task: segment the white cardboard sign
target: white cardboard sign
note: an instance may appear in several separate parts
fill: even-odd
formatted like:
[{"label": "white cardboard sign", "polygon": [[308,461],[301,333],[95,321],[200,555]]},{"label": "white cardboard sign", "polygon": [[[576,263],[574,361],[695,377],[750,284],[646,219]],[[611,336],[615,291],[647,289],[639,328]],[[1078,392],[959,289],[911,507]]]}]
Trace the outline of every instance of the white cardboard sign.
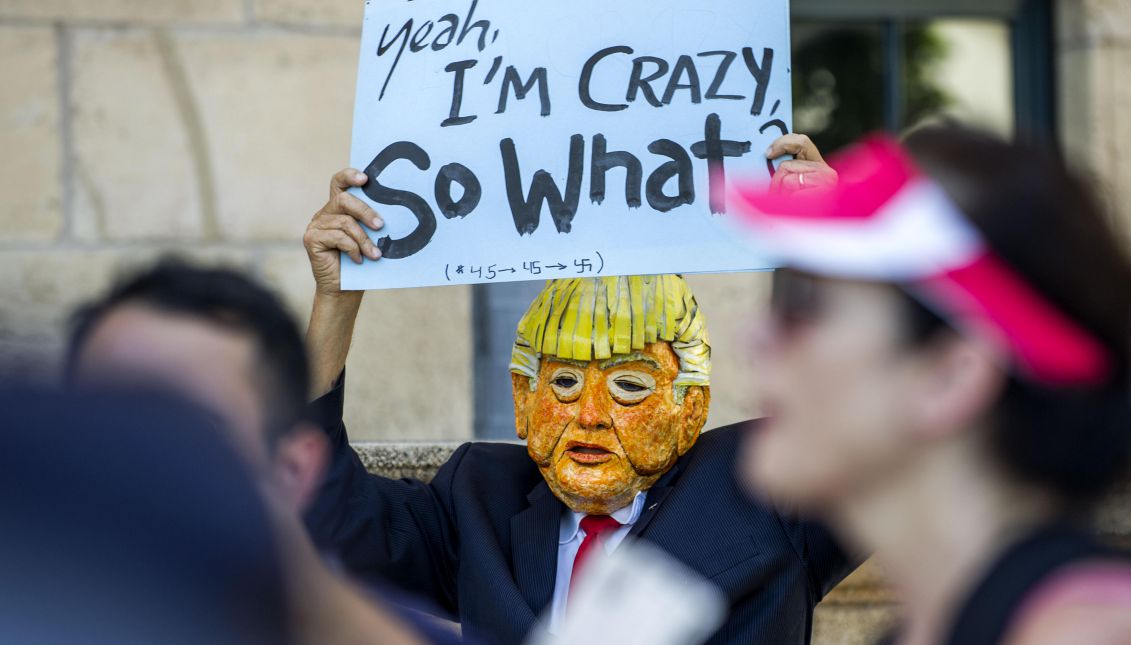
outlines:
[{"label": "white cardboard sign", "polygon": [[368,233],[383,251],[383,259],[358,266],[343,256],[342,284],[345,289],[372,289],[605,275],[711,272],[766,269],[769,265],[725,226],[725,181],[736,176],[768,178],[765,148],[791,127],[789,0],[369,0],[366,4],[354,115],[351,164],[370,176],[365,188],[354,190],[384,217],[386,228]]}]

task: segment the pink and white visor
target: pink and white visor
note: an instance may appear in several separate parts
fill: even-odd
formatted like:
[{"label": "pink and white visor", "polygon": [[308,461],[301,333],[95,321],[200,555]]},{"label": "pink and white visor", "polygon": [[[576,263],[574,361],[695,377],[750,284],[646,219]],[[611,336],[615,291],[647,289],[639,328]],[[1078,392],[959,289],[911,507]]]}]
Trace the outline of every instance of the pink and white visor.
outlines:
[{"label": "pink and white visor", "polygon": [[770,190],[765,184],[736,183],[730,197],[738,220],[751,229],[756,243],[781,265],[824,276],[899,284],[962,332],[988,339],[1008,357],[1022,375],[1050,386],[1080,386],[1103,382],[1112,368],[1108,352],[1098,340],[1048,301],[996,255],[938,184],[921,173],[895,140],[872,136],[830,162],[840,175],[836,187],[803,190],[789,194]]}]

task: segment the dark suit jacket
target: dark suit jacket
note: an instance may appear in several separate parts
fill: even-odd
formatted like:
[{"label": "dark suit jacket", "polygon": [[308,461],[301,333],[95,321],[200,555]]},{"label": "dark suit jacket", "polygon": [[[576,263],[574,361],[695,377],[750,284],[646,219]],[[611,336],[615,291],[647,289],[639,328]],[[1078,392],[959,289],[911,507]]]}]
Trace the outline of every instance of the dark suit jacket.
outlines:
[{"label": "dark suit jacket", "polygon": [[[429,485],[415,480],[393,480],[369,474],[349,444],[341,416],[343,397],[341,385],[314,404],[332,443],[333,459],[326,483],[306,521],[318,546],[335,552],[353,574],[381,576],[413,593],[422,594],[456,616],[467,631],[499,644],[520,643],[551,600],[556,571],[559,525],[565,506],[552,494],[522,445],[478,442],[459,447]],[[657,544],[721,588],[731,602],[728,620],[709,642],[778,645],[804,644],[809,641],[814,606],[852,567],[824,530],[748,500],[734,478],[734,461],[745,423],[705,432],[687,454],[649,490],[643,512],[630,534]]]}]

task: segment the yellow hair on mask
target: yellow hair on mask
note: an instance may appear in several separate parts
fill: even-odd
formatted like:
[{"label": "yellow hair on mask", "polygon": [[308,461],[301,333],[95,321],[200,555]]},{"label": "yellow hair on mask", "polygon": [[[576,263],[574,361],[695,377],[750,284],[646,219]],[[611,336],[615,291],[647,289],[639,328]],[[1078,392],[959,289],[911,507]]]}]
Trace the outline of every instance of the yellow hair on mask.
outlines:
[{"label": "yellow hair on mask", "polygon": [[678,275],[577,278],[550,280],[519,322],[510,367],[513,373],[528,376],[534,390],[542,355],[581,361],[600,360],[641,350],[648,344],[660,341],[669,341],[680,362],[680,372],[674,383],[680,398],[689,385],[709,385],[710,366],[710,347],[704,318],[687,283]]}]

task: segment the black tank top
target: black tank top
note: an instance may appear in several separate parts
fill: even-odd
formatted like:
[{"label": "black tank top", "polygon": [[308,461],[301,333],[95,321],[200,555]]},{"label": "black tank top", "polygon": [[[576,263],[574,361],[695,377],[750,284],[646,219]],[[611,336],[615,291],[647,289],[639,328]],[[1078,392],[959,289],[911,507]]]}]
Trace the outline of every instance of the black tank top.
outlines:
[{"label": "black tank top", "polygon": [[[996,645],[1000,643],[1017,612],[1028,597],[1043,581],[1066,565],[1117,555],[1113,550],[1100,544],[1090,533],[1067,524],[1053,524],[1036,530],[1007,549],[999,558],[965,601],[951,626],[948,636],[941,642],[950,645]],[[879,642],[884,645],[893,645],[896,641],[896,631]]]}]

